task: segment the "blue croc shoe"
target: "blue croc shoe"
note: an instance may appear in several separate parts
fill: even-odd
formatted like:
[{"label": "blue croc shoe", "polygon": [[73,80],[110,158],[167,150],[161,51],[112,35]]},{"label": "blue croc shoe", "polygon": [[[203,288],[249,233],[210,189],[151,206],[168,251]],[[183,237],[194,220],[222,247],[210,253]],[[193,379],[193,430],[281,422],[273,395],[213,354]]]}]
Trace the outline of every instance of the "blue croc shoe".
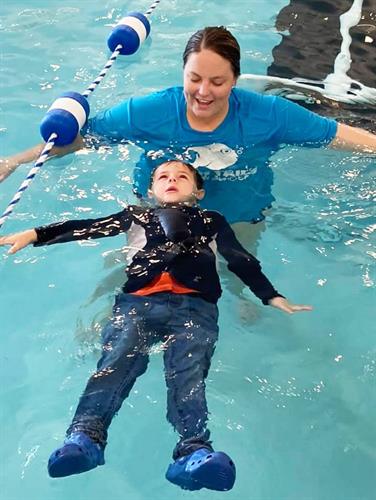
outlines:
[{"label": "blue croc shoe", "polygon": [[222,452],[217,452],[211,451],[206,448],[201,448],[188,455],[177,459],[174,463],[170,464],[166,473],[166,479],[184,489],[193,491],[203,488],[220,491],[225,491],[230,490],[233,486],[235,481],[236,473],[235,465],[229,456]]},{"label": "blue croc shoe", "polygon": [[104,451],[102,447],[91,439],[83,432],[76,432],[66,438],[63,445],[52,453],[48,462],[48,473],[52,478],[69,476],[69,475],[82,473],[104,464]]}]

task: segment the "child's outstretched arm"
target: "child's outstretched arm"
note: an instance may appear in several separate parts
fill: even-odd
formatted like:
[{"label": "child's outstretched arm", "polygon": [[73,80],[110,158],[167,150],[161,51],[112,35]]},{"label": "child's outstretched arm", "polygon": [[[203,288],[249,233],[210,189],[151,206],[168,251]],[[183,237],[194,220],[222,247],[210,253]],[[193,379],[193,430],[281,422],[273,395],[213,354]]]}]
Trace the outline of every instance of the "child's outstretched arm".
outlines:
[{"label": "child's outstretched arm", "polygon": [[97,219],[89,219],[71,220],[55,223],[45,226],[38,227],[18,233],[8,235],[0,238],[0,245],[12,245],[8,253],[13,254],[30,244],[38,246],[75,241],[101,238],[117,235],[128,230],[132,222],[130,214],[132,207],[129,210],[124,208],[121,212]]},{"label": "child's outstretched arm", "polygon": [[218,231],[217,236],[217,243],[219,252],[224,256],[228,263],[228,268],[238,276],[265,305],[270,305],[280,310],[289,314],[301,311],[308,311],[312,310],[312,306],[290,304],[287,299],[278,292],[262,271],[261,266],[259,261],[245,249],[241,245],[227,221],[222,215],[217,214]]},{"label": "child's outstretched arm", "polygon": [[37,242],[37,234],[34,229],[30,229],[22,232],[12,234],[0,237],[0,246],[11,245],[11,247],[7,253],[10,254],[14,254],[28,245]]},{"label": "child's outstretched arm", "polygon": [[268,301],[269,305],[270,305],[280,310],[289,314],[292,314],[296,312],[305,311],[310,311],[313,309],[312,306],[308,305],[301,305],[293,304],[289,303],[287,299],[283,297],[279,296],[273,298]]}]

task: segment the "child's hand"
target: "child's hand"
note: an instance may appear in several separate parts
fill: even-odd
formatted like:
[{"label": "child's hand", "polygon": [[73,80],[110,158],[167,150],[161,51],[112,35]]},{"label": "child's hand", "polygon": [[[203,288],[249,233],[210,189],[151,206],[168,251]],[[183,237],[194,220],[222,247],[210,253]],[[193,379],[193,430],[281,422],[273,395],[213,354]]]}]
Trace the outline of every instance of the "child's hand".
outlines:
[{"label": "child's hand", "polygon": [[37,234],[34,229],[30,229],[25,231],[5,236],[0,237],[0,245],[11,245],[11,247],[8,251],[8,254],[13,254],[20,250],[28,245],[37,241]]},{"label": "child's hand", "polygon": [[300,305],[290,304],[285,298],[281,297],[275,297],[269,300],[269,305],[270,305],[287,313],[290,314],[301,311],[310,311],[313,309],[312,306],[306,305]]}]

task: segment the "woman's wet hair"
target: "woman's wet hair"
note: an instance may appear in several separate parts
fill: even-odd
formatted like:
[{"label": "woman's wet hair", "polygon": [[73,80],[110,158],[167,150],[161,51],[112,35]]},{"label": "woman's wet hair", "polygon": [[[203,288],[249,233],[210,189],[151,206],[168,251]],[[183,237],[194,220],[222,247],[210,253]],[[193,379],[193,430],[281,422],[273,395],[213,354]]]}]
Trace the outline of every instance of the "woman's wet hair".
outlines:
[{"label": "woman's wet hair", "polygon": [[203,189],[204,183],[203,177],[201,175],[198,170],[194,167],[190,163],[178,160],[169,160],[160,164],[156,167],[154,169],[150,177],[149,189],[151,189],[153,184],[155,172],[160,166],[169,164],[170,163],[179,163],[183,165],[189,169],[193,174],[197,190]]},{"label": "woman's wet hair", "polygon": [[240,74],[240,47],[235,37],[223,25],[218,27],[206,27],[193,34],[188,41],[183,54],[183,67],[185,67],[189,57],[193,53],[197,53],[204,49],[210,50],[216,53],[228,61],[231,65],[235,78],[238,78]]}]

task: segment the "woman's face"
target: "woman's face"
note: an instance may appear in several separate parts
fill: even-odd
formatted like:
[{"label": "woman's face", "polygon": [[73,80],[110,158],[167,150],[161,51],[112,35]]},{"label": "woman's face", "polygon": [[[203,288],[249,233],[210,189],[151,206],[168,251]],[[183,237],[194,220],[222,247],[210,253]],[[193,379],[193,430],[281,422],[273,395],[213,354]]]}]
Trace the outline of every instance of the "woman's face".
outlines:
[{"label": "woman's face", "polygon": [[236,81],[230,62],[211,50],[204,49],[190,55],[184,68],[184,91],[187,104],[187,112],[197,120],[209,121],[218,117],[226,116],[228,109],[228,101],[231,90]]}]

